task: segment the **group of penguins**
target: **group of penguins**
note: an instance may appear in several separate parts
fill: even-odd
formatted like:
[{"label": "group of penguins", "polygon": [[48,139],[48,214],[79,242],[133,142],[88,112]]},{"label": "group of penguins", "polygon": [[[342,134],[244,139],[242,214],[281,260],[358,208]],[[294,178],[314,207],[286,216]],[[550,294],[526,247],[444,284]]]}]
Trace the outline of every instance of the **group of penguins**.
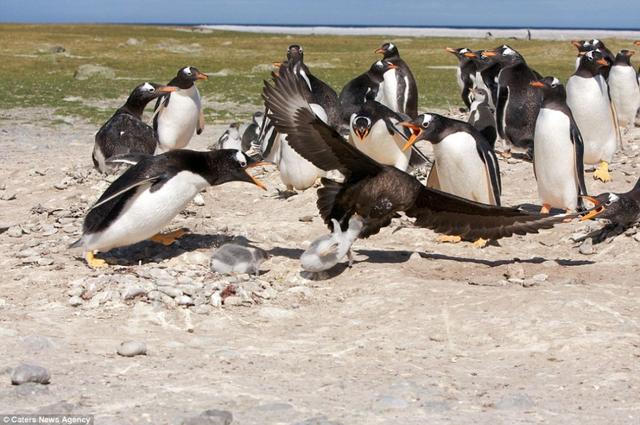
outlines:
[{"label": "group of penguins", "polygon": [[[291,45],[263,88],[264,112],[257,112],[243,133],[238,124],[232,124],[210,151],[184,150],[193,135],[204,131],[203,105],[195,82],[209,78],[195,67],[183,67],[167,85],[145,82],[134,89],[126,102],[96,133],[92,162],[103,173],[116,164],[130,164],[87,212],[81,238],[70,246],[83,248],[91,268],[107,265],[94,254],[149,239],[169,246],[184,232],[159,233],[198,193],[208,186],[239,180],[267,189],[248,169],[274,164],[288,192],[307,189],[319,182],[317,209],[331,233],[314,241],[301,257],[302,268],[322,272],[351,254],[350,249],[355,240],[375,235],[401,213],[414,220],[413,225],[432,229],[449,241],[470,241],[479,246],[503,237],[531,233],[577,217],[584,219],[602,218],[628,226],[640,220],[640,182],[629,193],[587,196],[583,164],[597,165],[593,178],[609,181],[609,164],[621,141],[620,127],[633,126],[640,104],[639,76],[629,62],[633,51],[624,49],[614,56],[600,40],[571,41],[578,49],[576,70],[564,87],[556,77],[544,77],[530,67],[520,53],[505,44],[494,49],[474,51],[467,48],[446,49],[459,59],[457,75],[463,101],[470,114],[467,122],[431,113],[418,114],[418,93],[415,78],[394,43],[386,43],[374,51],[383,55],[366,72],[347,83],[339,94],[308,70],[301,45]],[[501,181],[495,146],[501,140],[503,144],[502,156],[518,150],[532,160],[542,206],[540,214],[500,205]],[[407,171],[427,161],[432,163],[425,185]],[[156,100],[151,127],[141,117],[147,103]],[[433,160],[420,151],[414,144],[424,139],[433,145]],[[586,210],[583,198],[593,205]],[[550,215],[552,209],[566,211]]]}]

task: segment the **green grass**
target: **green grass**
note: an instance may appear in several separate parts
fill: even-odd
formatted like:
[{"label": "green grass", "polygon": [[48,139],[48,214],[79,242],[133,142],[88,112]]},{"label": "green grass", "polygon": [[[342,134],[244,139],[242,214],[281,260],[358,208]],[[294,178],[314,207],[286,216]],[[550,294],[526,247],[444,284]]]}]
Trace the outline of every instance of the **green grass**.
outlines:
[{"label": "green grass", "polygon": [[[208,33],[168,27],[100,25],[0,25],[0,88],[4,101],[2,108],[21,107],[53,107],[59,114],[82,116],[97,124],[109,117],[113,110],[86,106],[78,101],[63,101],[65,97],[75,96],[93,100],[118,98],[127,95],[135,85],[145,80],[167,83],[181,66],[193,65],[210,74],[228,69],[228,75],[214,76],[199,85],[202,95],[209,99],[234,106],[205,110],[208,120],[222,122],[247,118],[252,110],[260,109],[262,81],[269,76],[268,65],[283,58],[288,44],[299,43],[305,48],[305,58],[313,73],[339,91],[347,81],[366,70],[378,56],[372,51],[387,39],[393,40],[416,76],[420,92],[420,110],[458,107],[461,103],[453,69],[439,69],[430,67],[457,65],[455,58],[443,50],[446,46],[457,47],[488,48],[507,43],[523,53],[530,65],[545,75],[555,75],[564,81],[573,71],[575,48],[566,41],[491,40],[455,38],[399,38],[375,36],[293,36],[224,32],[217,31]],[[116,70],[116,80],[95,78],[79,82],[73,78],[76,68],[85,63],[105,65]],[[630,47],[631,42],[624,40],[606,40],[612,51]],[[67,52],[60,54],[46,53],[47,46],[63,45]],[[126,42],[130,37],[140,40],[143,44],[130,46]],[[194,50],[189,52],[171,52],[185,46]]]}]

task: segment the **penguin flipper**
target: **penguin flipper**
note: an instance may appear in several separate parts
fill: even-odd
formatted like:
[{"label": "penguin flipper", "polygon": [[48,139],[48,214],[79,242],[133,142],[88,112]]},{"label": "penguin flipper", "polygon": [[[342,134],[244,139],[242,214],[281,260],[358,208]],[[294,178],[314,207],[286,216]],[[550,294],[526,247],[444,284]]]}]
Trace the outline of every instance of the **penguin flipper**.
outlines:
[{"label": "penguin flipper", "polygon": [[125,154],[115,155],[106,160],[106,164],[114,165],[115,164],[126,164],[135,165],[142,160],[153,156],[154,155],[139,153],[129,153]]},{"label": "penguin flipper", "polygon": [[501,206],[501,179],[498,160],[494,150],[491,147],[489,143],[482,143],[482,141],[476,141],[477,150],[485,166],[485,170],[495,203],[497,206]]},{"label": "penguin flipper", "polygon": [[570,135],[574,150],[575,168],[576,177],[579,188],[579,195],[588,195],[584,175],[584,143],[580,132],[576,122],[571,117],[570,126]]},{"label": "penguin flipper", "polygon": [[103,199],[102,198],[92,206],[90,208],[87,212],[91,211],[120,196],[139,186],[146,184],[146,183],[155,182],[159,180],[164,176],[160,175],[151,177],[134,182],[120,190],[108,196]]},{"label": "penguin flipper", "polygon": [[503,140],[506,140],[505,136],[506,126],[503,126],[505,119],[506,110],[506,106],[508,99],[508,88],[501,85],[498,85],[495,108],[496,126],[498,134]]}]

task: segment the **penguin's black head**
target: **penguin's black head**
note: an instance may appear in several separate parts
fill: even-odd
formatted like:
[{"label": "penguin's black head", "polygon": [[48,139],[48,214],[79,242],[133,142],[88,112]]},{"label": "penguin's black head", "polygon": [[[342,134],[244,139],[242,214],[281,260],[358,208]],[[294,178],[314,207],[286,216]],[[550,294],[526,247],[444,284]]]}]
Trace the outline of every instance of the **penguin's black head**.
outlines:
[{"label": "penguin's black head", "polygon": [[507,45],[502,45],[492,50],[484,50],[480,53],[482,58],[489,58],[489,62],[499,62],[505,64],[510,64],[525,61],[521,54],[514,49]]},{"label": "penguin's black head", "polygon": [[624,221],[624,217],[629,211],[625,211],[624,204],[621,200],[621,197],[614,193],[606,192],[595,197],[587,196],[582,196],[592,203],[593,207],[589,210],[579,220],[583,221],[591,219],[599,219],[608,220],[614,223],[618,223]]},{"label": "penguin's black head", "polygon": [[288,47],[287,54],[287,60],[290,62],[295,63],[301,61],[303,61],[303,50],[301,46],[299,45],[291,45]]},{"label": "penguin's black head", "polygon": [[261,126],[264,119],[264,113],[260,111],[253,113],[252,119],[253,123],[259,126]]},{"label": "penguin's black head", "polygon": [[375,53],[379,53],[382,54],[385,59],[398,56],[399,52],[397,48],[393,43],[389,42],[385,43],[380,47],[375,50]]},{"label": "penguin's black head", "polygon": [[259,166],[267,165],[266,163],[257,161],[239,150],[231,149],[222,149],[210,153],[209,160],[209,167],[212,172],[204,178],[212,185],[218,185],[229,182],[238,181],[250,183],[254,184],[264,190],[267,190],[266,185],[248,173],[248,169]]},{"label": "penguin's black head", "polygon": [[601,68],[609,66],[609,63],[600,50],[596,49],[581,54],[580,64],[579,66],[590,71],[594,76],[598,73]]},{"label": "penguin's black head", "polygon": [[473,61],[476,66],[476,69],[481,72],[497,63],[495,56],[487,56],[483,50],[477,51],[471,51],[463,53],[464,57]]},{"label": "penguin's black head", "polygon": [[459,60],[463,60],[466,58],[465,53],[469,53],[473,52],[468,48],[464,47],[465,48],[452,48],[448,47],[444,49],[450,53],[454,54]]},{"label": "penguin's black head", "polygon": [[549,76],[537,81],[532,81],[529,85],[542,90],[543,94],[544,103],[549,103],[553,101],[566,101],[566,91],[564,86],[556,77]]},{"label": "penguin's black head", "polygon": [[361,115],[356,115],[352,121],[352,129],[354,134],[356,135],[360,142],[364,142],[371,129],[372,125],[372,121],[369,117]]},{"label": "penguin's black head", "polygon": [[196,67],[190,66],[186,66],[188,67],[181,68],[172,82],[177,86],[181,88],[188,88],[192,86],[195,81],[200,80],[207,80],[209,76],[199,71]]},{"label": "penguin's black head", "polygon": [[414,120],[402,122],[399,124],[407,128],[411,131],[411,134],[403,148],[403,151],[409,149],[415,142],[422,140],[427,140],[433,143],[437,143],[440,140],[436,137],[441,131],[443,127],[443,121],[445,118],[437,114],[420,114]]},{"label": "penguin's black head", "polygon": [[136,87],[131,93],[126,104],[138,106],[145,106],[149,102],[154,99],[167,93],[177,90],[177,87],[160,85],[155,83],[144,82]]},{"label": "penguin's black head", "polygon": [[593,45],[591,44],[591,40],[571,40],[571,44],[576,47],[579,53],[586,52],[594,49]]},{"label": "penguin's black head", "polygon": [[616,55],[614,63],[616,65],[624,65],[631,66],[631,60],[630,62],[631,56],[635,55],[635,51],[631,50],[623,49]]}]

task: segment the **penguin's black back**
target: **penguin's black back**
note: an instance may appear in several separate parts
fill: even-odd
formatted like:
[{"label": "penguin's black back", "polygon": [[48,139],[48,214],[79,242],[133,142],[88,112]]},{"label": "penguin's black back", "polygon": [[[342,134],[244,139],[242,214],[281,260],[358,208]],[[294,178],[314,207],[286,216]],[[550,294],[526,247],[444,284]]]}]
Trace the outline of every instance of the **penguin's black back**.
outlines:
[{"label": "penguin's black back", "polygon": [[106,159],[116,155],[131,153],[153,154],[156,148],[157,142],[157,138],[154,130],[135,115],[123,108],[119,108],[116,112],[99,130],[95,136],[95,141]]}]

